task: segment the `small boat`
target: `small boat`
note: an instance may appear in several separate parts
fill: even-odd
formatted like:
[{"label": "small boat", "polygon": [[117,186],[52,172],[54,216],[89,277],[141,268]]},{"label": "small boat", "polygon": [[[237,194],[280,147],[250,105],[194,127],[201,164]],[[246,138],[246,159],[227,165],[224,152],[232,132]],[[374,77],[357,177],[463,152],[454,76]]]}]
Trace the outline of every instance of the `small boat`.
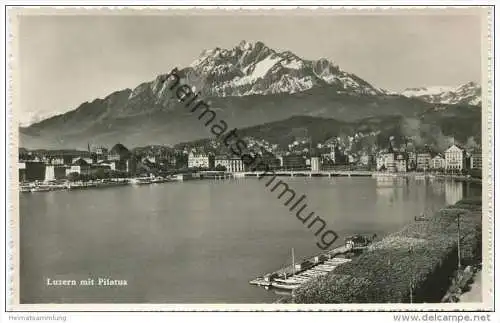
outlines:
[{"label": "small boat", "polygon": [[301,278],[294,276],[293,277],[285,279],[281,279],[277,278],[273,281],[273,283],[286,284],[300,284],[304,282],[305,278]]},{"label": "small boat", "polygon": [[162,177],[154,177],[151,181],[151,183],[163,183],[167,181],[167,179]]},{"label": "small boat", "polygon": [[47,186],[38,186],[31,188],[30,192],[44,192],[51,191],[51,188]]},{"label": "small boat", "polygon": [[138,178],[132,178],[130,181],[131,184],[138,185],[151,184],[152,182],[152,178],[148,177],[140,177]]},{"label": "small boat", "polygon": [[301,283],[292,283],[294,282],[287,283],[274,281],[271,286],[279,289],[292,290],[297,288],[300,287]]},{"label": "small boat", "polygon": [[248,282],[251,284],[259,286],[270,287],[272,285],[271,281],[265,279],[265,278],[260,277]]},{"label": "small boat", "polygon": [[20,192],[31,192],[31,187],[28,185],[21,185],[20,188]]},{"label": "small boat", "polygon": [[365,248],[375,240],[377,236],[376,234],[373,234],[372,237],[368,237],[363,235],[357,234],[356,235],[350,236],[345,239],[345,244],[347,249],[352,250],[364,249]]}]

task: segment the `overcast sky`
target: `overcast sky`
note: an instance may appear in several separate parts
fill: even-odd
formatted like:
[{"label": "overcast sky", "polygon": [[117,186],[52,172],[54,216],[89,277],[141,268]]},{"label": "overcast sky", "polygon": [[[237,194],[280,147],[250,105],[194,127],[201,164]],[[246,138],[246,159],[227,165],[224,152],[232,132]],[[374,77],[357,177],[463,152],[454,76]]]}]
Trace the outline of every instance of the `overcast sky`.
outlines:
[{"label": "overcast sky", "polygon": [[345,70],[355,74],[378,87],[397,91],[409,87],[440,85],[457,85],[470,81],[480,82],[481,60],[480,17],[471,15],[404,15],[276,16],[103,16],[24,16],[20,18],[19,33],[21,122],[25,123],[35,115],[52,115],[74,109],[84,102],[104,97],[113,91],[134,87],[172,69],[188,65],[198,57],[203,50],[217,47],[232,48],[242,40],[263,42],[268,46],[279,51],[290,50],[305,59],[329,58]]}]

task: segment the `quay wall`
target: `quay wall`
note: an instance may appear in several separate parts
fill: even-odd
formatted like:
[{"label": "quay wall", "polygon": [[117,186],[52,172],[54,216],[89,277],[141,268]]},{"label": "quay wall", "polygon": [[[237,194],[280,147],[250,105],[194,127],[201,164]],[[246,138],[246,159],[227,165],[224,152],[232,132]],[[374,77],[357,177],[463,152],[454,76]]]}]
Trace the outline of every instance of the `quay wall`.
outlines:
[{"label": "quay wall", "polygon": [[431,177],[438,180],[453,179],[458,181],[482,183],[481,178],[470,177],[462,175],[444,174],[427,174],[420,172],[402,172],[398,173],[374,171],[311,171],[306,170],[304,171],[289,171],[278,170],[271,172],[258,171],[240,172],[232,173],[235,178],[255,177],[262,176],[293,177],[363,177],[386,178],[413,178],[430,179]]},{"label": "quay wall", "polygon": [[295,290],[294,297],[280,302],[311,303],[406,303],[439,302],[451,284],[451,278],[458,267],[458,219],[460,219],[460,256],[461,267],[481,262],[481,253],[482,233],[481,229],[482,209],[480,196],[462,200],[453,205],[440,210],[426,221],[417,221],[371,245],[364,253],[349,263],[341,265],[324,277],[316,278]]}]

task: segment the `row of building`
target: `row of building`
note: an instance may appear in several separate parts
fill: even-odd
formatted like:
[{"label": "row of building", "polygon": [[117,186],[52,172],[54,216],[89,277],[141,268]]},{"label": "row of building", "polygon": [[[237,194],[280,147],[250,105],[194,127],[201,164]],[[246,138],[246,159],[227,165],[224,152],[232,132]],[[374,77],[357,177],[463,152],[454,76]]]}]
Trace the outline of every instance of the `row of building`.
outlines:
[{"label": "row of building", "polygon": [[[205,154],[201,153],[201,154],[190,153],[188,156],[188,168],[215,169],[223,166],[227,172],[239,172],[248,171],[251,165],[251,161],[245,161],[241,158],[236,156],[221,155]],[[262,155],[258,157],[262,165],[266,165],[271,169],[283,168],[286,169],[304,169],[311,166],[311,158],[307,158],[305,155],[295,154],[284,156]]]},{"label": "row of building", "polygon": [[136,167],[136,161],[128,149],[121,144],[116,144],[109,152],[106,148],[98,147],[93,151],[81,152],[60,152],[55,156],[48,154],[31,158],[27,156],[20,157],[18,165],[19,173],[19,178],[20,182],[41,180],[48,181],[61,179],[69,177],[70,174],[89,175],[96,173],[99,169],[126,172],[133,172]]},{"label": "row of building", "polygon": [[[444,171],[461,171],[465,169],[482,169],[482,155],[480,151],[469,153],[464,149],[457,145],[452,145],[443,153],[434,153],[428,150],[416,152],[396,151],[390,147],[386,152],[382,152],[374,157],[367,155],[360,156],[359,164],[371,168],[372,164],[379,171],[398,172],[435,170]],[[328,163],[335,162],[335,154],[332,149],[332,154],[309,157],[299,154],[293,154],[284,156],[268,157],[265,162],[270,168],[293,169],[302,169],[309,168],[313,171],[318,171],[328,167]],[[190,153],[188,157],[188,167],[193,168],[216,168],[222,166],[229,172],[239,172],[247,170],[242,159],[238,157],[216,156],[208,154],[198,154]],[[349,159],[345,161],[349,164]]]},{"label": "row of building", "polygon": [[422,171],[431,170],[436,170],[455,171],[459,172],[466,169],[482,169],[482,155],[480,151],[469,153],[458,145],[454,144],[442,153],[435,154],[429,151],[415,152],[397,152],[391,149],[386,152],[379,154],[376,158],[376,170],[385,170],[391,172],[405,172],[411,170],[418,170]]},{"label": "row of building", "polygon": [[[211,169],[223,169],[229,172],[241,172],[250,170],[243,159],[235,156],[204,153],[186,152],[164,156],[147,155],[139,158],[121,144],[117,144],[110,150],[103,147],[97,147],[86,152],[73,152],[53,154],[48,153],[40,156],[20,156],[19,169],[19,177],[21,181],[48,180],[61,179],[72,174],[92,174],[101,169],[133,173],[137,172],[138,166],[150,165],[159,169],[180,169],[184,168]],[[360,156],[356,165],[379,171],[397,172],[434,170],[447,171],[461,171],[465,169],[482,169],[482,156],[480,152],[469,153],[458,145],[453,145],[442,153],[434,153],[428,150],[415,152],[411,151],[397,151],[390,146],[388,150],[381,152],[374,156],[366,154]],[[259,159],[271,169],[299,170],[310,169],[314,171],[319,171],[340,164],[351,164],[351,159],[341,160],[342,154],[333,147],[330,153],[311,154],[260,155]]]}]

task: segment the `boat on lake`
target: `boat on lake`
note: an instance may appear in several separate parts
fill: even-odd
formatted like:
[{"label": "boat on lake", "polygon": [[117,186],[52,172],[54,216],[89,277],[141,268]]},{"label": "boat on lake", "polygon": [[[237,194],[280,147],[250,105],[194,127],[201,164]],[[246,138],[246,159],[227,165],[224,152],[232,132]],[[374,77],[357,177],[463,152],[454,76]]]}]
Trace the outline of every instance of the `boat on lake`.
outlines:
[{"label": "boat on lake", "polygon": [[134,185],[142,185],[149,184],[153,183],[153,178],[149,177],[137,177],[139,178],[134,178],[130,179],[130,183]]},{"label": "boat on lake", "polygon": [[31,188],[30,191],[33,192],[45,192],[53,190],[50,186],[43,186],[39,185],[41,186],[36,186]]},{"label": "boat on lake", "polygon": [[292,290],[297,288],[300,287],[301,283],[289,282],[278,282],[276,281],[271,284],[273,288],[274,287],[279,289]]},{"label": "boat on lake", "polygon": [[370,238],[360,235],[356,235],[346,239],[354,244],[348,248],[344,245],[336,248],[327,252],[296,263],[294,251],[292,247],[292,264],[273,272],[254,279],[249,282],[250,284],[264,287],[268,289],[272,287],[275,290],[281,290],[292,291],[307,282],[318,277],[326,275],[340,265],[351,261],[352,259],[348,257],[342,257],[343,254],[353,254],[353,249],[360,248],[369,244],[375,239],[376,235],[374,235]]},{"label": "boat on lake", "polygon": [[378,235],[374,234],[370,237],[365,235],[357,234],[355,235],[349,236],[345,238],[345,245],[348,250],[358,250],[367,248],[376,238],[377,236]]}]

